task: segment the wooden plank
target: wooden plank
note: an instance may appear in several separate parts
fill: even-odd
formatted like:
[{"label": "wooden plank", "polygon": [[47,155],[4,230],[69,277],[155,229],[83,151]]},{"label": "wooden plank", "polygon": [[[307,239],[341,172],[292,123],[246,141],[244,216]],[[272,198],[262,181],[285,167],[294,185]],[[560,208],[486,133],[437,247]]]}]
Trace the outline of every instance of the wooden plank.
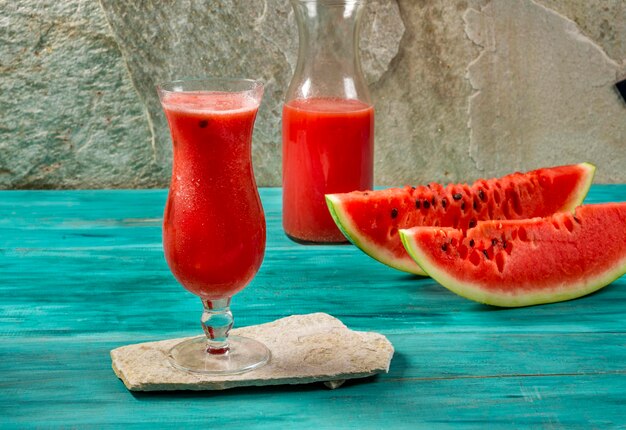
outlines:
[{"label": "wooden plank", "polygon": [[277,428],[358,429],[446,428],[462,427],[482,429],[487,428],[562,428],[567,429],[614,428],[624,424],[624,390],[626,386],[626,375],[566,376],[450,379],[418,381],[402,380],[380,380],[350,383],[338,390],[331,391],[315,386],[300,386],[252,388],[222,392],[133,394],[113,387],[118,382],[111,379],[110,374],[104,371],[92,373],[81,379],[51,378],[40,388],[30,391],[28,396],[14,396],[14,404],[0,398],[0,404],[4,412],[5,428],[44,427],[113,427],[120,426],[138,428],[170,427],[183,428],[200,425],[217,425],[238,428],[270,429]]},{"label": "wooden plank", "polygon": [[[238,326],[269,321],[289,314],[322,311],[338,316],[353,329],[381,331],[392,340],[397,351],[389,375],[329,391],[316,386],[248,389],[222,393],[131,395],[111,372],[108,351],[122,344],[192,334],[199,330],[199,301],[176,284],[163,259],[160,240],[160,219],[166,194],[163,190],[124,191],[0,192],[0,329],[0,422],[3,428],[35,426],[149,426],[169,424],[178,427],[213,422],[239,427],[270,428],[298,424],[300,428],[389,428],[414,428],[416,424],[441,427],[532,426],[575,428],[603,427],[626,423],[623,394],[626,387],[625,278],[594,295],[570,302],[505,311],[472,303],[450,293],[432,281],[402,274],[371,260],[352,246],[298,246],[285,238],[280,227],[280,189],[266,189],[261,191],[268,223],[268,245],[264,265],[251,285],[235,297],[233,308]],[[625,185],[593,186],[588,202],[624,199]]]}]

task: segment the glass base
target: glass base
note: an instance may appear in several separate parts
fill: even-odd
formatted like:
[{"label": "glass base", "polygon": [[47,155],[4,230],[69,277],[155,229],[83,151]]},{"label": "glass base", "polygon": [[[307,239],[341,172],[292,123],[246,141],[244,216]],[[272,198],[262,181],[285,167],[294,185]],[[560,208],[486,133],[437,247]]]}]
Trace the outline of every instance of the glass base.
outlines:
[{"label": "glass base", "polygon": [[258,341],[248,338],[236,336],[228,336],[228,342],[229,348],[228,352],[221,354],[208,354],[207,349],[207,339],[204,335],[181,342],[169,350],[168,359],[175,368],[191,372],[206,374],[225,375],[240,374],[263,366],[270,360],[271,354],[267,347]]}]

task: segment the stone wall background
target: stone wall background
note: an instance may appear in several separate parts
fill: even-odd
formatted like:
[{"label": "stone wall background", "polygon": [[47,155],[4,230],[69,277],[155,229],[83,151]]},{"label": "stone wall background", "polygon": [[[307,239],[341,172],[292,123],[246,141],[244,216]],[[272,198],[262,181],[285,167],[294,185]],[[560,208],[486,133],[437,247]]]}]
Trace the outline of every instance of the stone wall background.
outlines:
[{"label": "stone wall background", "polygon": [[[590,161],[598,166],[596,182],[626,182],[626,105],[612,85],[626,76],[626,1],[615,0],[369,0],[361,40],[362,59],[376,108],[376,184],[397,185],[435,181],[465,181],[548,165]],[[0,0],[0,188],[114,188],[165,187],[169,180],[171,153],[168,130],[153,87],[157,82],[183,76],[243,76],[259,78],[266,82],[266,92],[256,125],[253,156],[259,185],[280,186],[280,116],[282,101],[296,61],[297,33],[288,0],[191,0],[127,2],[116,0],[27,0],[20,2]]]}]

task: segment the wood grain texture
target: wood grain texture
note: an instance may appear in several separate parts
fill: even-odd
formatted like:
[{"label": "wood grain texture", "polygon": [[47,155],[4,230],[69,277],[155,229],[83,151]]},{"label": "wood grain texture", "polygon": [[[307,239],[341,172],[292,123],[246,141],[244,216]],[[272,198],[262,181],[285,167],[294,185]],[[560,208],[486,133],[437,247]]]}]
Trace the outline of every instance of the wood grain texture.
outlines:
[{"label": "wood grain texture", "polygon": [[[174,282],[161,252],[160,223],[166,192],[162,190],[134,191],[0,192],[0,427],[130,428],[217,425],[233,428],[396,428],[509,427],[584,428],[618,426],[626,423],[626,314],[626,278],[620,279],[596,294],[574,301],[527,308],[504,310],[487,307],[459,298],[427,278],[412,277],[379,264],[351,246],[299,246],[285,238],[280,227],[280,189],[261,190],[268,221],[268,245],[264,263],[256,279],[232,301],[237,326],[267,322],[291,314],[328,312],[355,330],[378,331],[387,336],[396,349],[390,373],[329,391],[320,385],[238,389],[219,393],[130,394],[112,372],[109,350],[130,343],[191,335],[199,333],[200,301]],[[594,186],[586,202],[625,200],[626,185]]]}]

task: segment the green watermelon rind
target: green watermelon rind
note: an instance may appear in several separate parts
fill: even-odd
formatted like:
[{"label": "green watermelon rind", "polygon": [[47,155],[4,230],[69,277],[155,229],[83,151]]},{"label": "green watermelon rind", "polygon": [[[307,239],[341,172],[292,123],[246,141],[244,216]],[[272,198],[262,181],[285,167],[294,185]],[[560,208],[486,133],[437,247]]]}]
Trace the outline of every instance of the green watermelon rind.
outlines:
[{"label": "green watermelon rind", "polygon": [[407,259],[400,259],[382,247],[369,246],[369,242],[362,240],[355,234],[350,232],[357,232],[357,228],[349,228],[350,221],[341,216],[335,205],[341,204],[336,199],[334,195],[329,194],[325,196],[327,205],[330,213],[333,219],[340,230],[349,241],[370,257],[388,266],[401,271],[421,276],[427,276],[425,272],[411,260]]},{"label": "green watermelon rind", "polygon": [[415,227],[411,229],[400,229],[399,233],[404,246],[410,256],[431,278],[450,291],[469,300],[493,306],[504,307],[521,307],[572,300],[585,296],[601,289],[618,279],[626,273],[626,257],[603,274],[592,278],[583,279],[577,284],[568,284],[567,289],[560,291],[541,291],[516,295],[500,293],[484,290],[477,284],[458,281],[454,278],[431,262],[427,255],[421,252],[411,239],[411,230],[420,229],[430,229],[434,227]]},{"label": "green watermelon rind", "polygon": [[[367,255],[381,263],[398,270],[420,276],[428,276],[426,272],[410,258],[399,258],[392,253],[387,251],[384,247],[373,246],[369,241],[358,236],[358,228],[353,227],[351,221],[342,216],[343,212],[337,209],[341,206],[341,202],[332,194],[326,194],[326,200],[330,214],[341,231],[348,240],[363,251]],[[592,163],[584,162],[577,165],[586,169],[586,180],[580,184],[577,192],[572,194],[573,198],[562,207],[559,211],[566,212],[571,212],[583,202],[592,184],[596,168]]]},{"label": "green watermelon rind", "polygon": [[561,212],[573,212],[575,208],[581,205],[586,197],[589,191],[593,181],[595,175],[596,167],[594,164],[588,162],[584,162],[577,165],[587,170],[587,180],[580,185],[577,193],[572,193],[572,196],[576,196],[571,201],[566,203],[562,209],[561,207]]}]

